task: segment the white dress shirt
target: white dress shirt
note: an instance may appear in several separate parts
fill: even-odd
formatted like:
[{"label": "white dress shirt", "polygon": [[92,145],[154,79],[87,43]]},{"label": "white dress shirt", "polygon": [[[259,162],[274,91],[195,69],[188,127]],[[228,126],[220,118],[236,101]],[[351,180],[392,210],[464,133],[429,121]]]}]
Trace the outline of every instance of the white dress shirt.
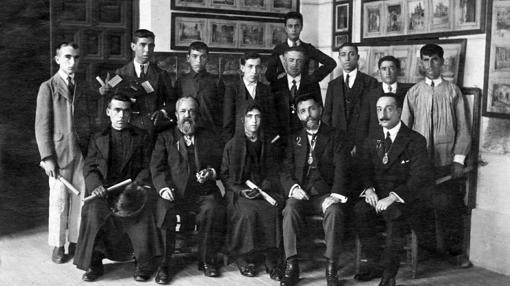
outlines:
[{"label": "white dress shirt", "polygon": [[[397,82],[392,83],[394,84],[388,85],[390,84],[384,83],[383,82],[382,86],[384,93],[391,93],[395,94],[397,89]],[[390,92],[390,87],[391,85],[391,90]]]},{"label": "white dress shirt", "polygon": [[295,77],[293,77],[287,74],[288,86],[290,91],[292,89],[293,81],[297,82],[296,83],[297,90],[299,90],[301,78],[301,74]]},{"label": "white dress shirt", "polygon": [[357,75],[358,70],[357,68],[348,73],[345,71],[343,71],[343,79],[345,83],[347,75],[349,75],[349,84],[348,82],[349,88],[352,88],[353,85]]},{"label": "white dress shirt", "polygon": [[244,84],[250,95],[254,100],[256,96],[256,92],[257,82],[255,81],[250,83],[243,79]]}]

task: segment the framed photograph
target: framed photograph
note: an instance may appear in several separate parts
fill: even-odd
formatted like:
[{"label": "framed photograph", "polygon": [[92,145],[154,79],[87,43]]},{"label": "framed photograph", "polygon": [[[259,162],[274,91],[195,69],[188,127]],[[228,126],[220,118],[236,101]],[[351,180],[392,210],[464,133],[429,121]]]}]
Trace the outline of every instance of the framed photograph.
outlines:
[{"label": "framed photograph", "polygon": [[359,61],[358,59],[358,69],[364,73],[367,74],[370,72],[368,71],[369,65],[369,59],[370,47],[360,46],[358,48]]},{"label": "framed photograph", "polygon": [[266,28],[267,33],[266,48],[271,49],[278,44],[285,41],[287,38],[284,25],[281,23],[276,24],[270,23],[267,24],[267,30]]},{"label": "framed photograph", "polygon": [[510,118],[510,78],[502,78],[498,80],[491,80],[489,83],[488,90],[489,96],[487,97],[486,110],[484,110],[488,113],[496,113],[502,116]]},{"label": "framed photograph", "polygon": [[493,60],[493,67],[494,71],[503,72],[510,72],[510,43],[506,45],[502,44],[494,46],[494,51],[495,55]]},{"label": "framed photograph", "polygon": [[336,51],[338,50],[341,45],[345,43],[350,42],[350,38],[349,34],[335,34],[333,37],[333,50]]},{"label": "framed photograph", "polygon": [[237,47],[237,23],[232,21],[215,19],[208,20],[208,28],[210,36],[209,42],[212,46],[219,47],[227,47],[225,48],[233,47]]},{"label": "framed photograph", "polygon": [[335,18],[334,16],[335,22],[335,32],[346,32],[349,30],[350,16],[349,10],[350,4],[351,3],[341,3],[339,4],[335,4]]},{"label": "framed photograph", "polygon": [[262,49],[266,47],[266,42],[265,38],[266,32],[265,33],[266,27],[266,23],[246,22],[241,22],[237,25],[239,25],[239,46],[242,48],[258,48]]},{"label": "framed photograph", "polygon": [[397,75],[397,80],[401,82],[405,82],[406,81],[406,77],[410,74],[410,70],[412,57],[412,50],[411,50],[406,47],[398,47],[398,46],[393,48],[393,56],[396,58],[400,61],[400,72],[398,76]]},{"label": "framed photograph", "polygon": [[201,41],[206,42],[207,40],[206,35],[207,37],[207,29],[206,25],[207,23],[205,19],[195,18],[177,17],[173,18],[173,22],[172,27],[174,27],[173,32],[175,44],[179,46],[187,46],[191,43],[195,41]]},{"label": "framed photograph", "polygon": [[170,1],[170,9],[173,11],[184,11],[203,12],[217,14],[225,14],[254,15],[268,17],[277,17],[282,18],[287,13],[291,11],[299,11],[299,0],[174,0]]},{"label": "framed photograph", "polygon": [[484,3],[478,0],[459,0],[454,2],[454,19],[455,17],[454,25],[456,29],[474,29],[479,28],[481,16],[483,18],[482,11],[485,11]]},{"label": "framed photograph", "polygon": [[363,10],[364,14],[363,18],[364,32],[364,37],[378,37],[382,36],[382,28],[384,25],[382,22],[384,18],[382,16],[382,2],[378,1],[379,2],[372,2],[366,3]]},{"label": "framed photograph", "polygon": [[430,31],[444,30],[448,30],[450,28],[451,18],[451,14],[450,0],[431,0],[431,10]]},{"label": "framed photograph", "polygon": [[428,13],[425,0],[408,0],[408,6],[407,21],[408,25],[407,29],[408,33],[422,33],[427,31],[427,19]]},{"label": "framed photograph", "polygon": [[385,5],[386,28],[386,35],[400,35],[405,32],[404,19],[403,15],[404,11],[402,1],[388,1]]}]

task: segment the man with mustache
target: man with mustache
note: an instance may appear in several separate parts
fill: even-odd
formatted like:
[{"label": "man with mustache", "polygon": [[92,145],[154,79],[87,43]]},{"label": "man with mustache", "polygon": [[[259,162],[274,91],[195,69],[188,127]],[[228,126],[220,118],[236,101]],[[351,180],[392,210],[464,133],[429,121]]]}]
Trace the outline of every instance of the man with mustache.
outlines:
[{"label": "man with mustache", "polygon": [[[439,221],[440,231],[443,235],[446,248],[439,251],[445,251],[454,256],[463,254],[463,239],[464,229],[463,214],[467,211],[464,202],[464,188],[459,187],[459,178],[463,177],[464,161],[470,150],[471,138],[467,113],[464,96],[458,86],[443,79],[441,75],[444,58],[444,51],[440,46],[433,44],[426,44],[420,50],[420,56],[425,75],[425,79],[414,85],[407,93],[404,103],[402,114],[402,121],[412,129],[423,135],[427,141],[427,147],[430,157],[434,164],[436,177],[452,176],[452,180],[436,186],[432,202]],[[470,266],[467,257],[461,255],[461,265]]]},{"label": "man with mustache", "polygon": [[303,234],[304,228],[304,216],[311,214],[321,214],[324,218],[323,223],[326,245],[324,256],[328,259],[326,274],[327,286],[333,286],[338,284],[338,268],[337,261],[339,257],[344,229],[344,204],[347,200],[346,176],[348,152],[343,143],[343,139],[338,132],[321,121],[322,105],[311,93],[297,98],[295,104],[299,118],[302,123],[302,129],[290,136],[288,141],[284,163],[280,176],[282,186],[287,199],[283,214],[283,237],[286,262],[285,273],[280,286],[293,286],[299,281],[299,272],[297,243]]},{"label": "man with mustache", "polygon": [[[402,110],[402,104],[397,95],[390,93],[383,93],[376,102],[376,108],[380,126],[377,131],[370,134],[365,140],[361,149],[360,173],[363,190],[359,196],[365,199],[357,202],[354,208],[356,228],[368,258],[368,269],[362,269],[354,278],[361,281],[367,281],[375,278],[382,277],[379,286],[394,286],[400,262],[400,255],[403,245],[403,237],[402,228],[405,223],[413,223],[419,210],[420,203],[427,197],[426,188],[432,183],[433,173],[431,163],[427,155],[425,138],[418,133],[409,129],[406,125],[400,122],[400,117]],[[386,227],[386,244],[378,266],[376,261],[380,251],[378,246],[376,225],[379,220],[379,216],[383,217]]]},{"label": "man with mustache", "polygon": [[216,263],[217,254],[223,244],[225,225],[225,208],[220,190],[216,184],[217,175],[220,169],[222,157],[222,145],[221,134],[199,127],[198,122],[200,120],[199,105],[196,99],[192,97],[180,97],[176,104],[176,110],[177,126],[159,134],[154,148],[150,165],[153,182],[158,194],[156,213],[157,224],[161,231],[165,249],[164,256],[157,273],[155,281],[160,284],[168,284],[171,279],[169,271],[175,244],[176,214],[191,211],[196,213],[196,223],[198,227],[199,261],[199,269],[204,271],[205,276],[215,277],[219,275]]}]

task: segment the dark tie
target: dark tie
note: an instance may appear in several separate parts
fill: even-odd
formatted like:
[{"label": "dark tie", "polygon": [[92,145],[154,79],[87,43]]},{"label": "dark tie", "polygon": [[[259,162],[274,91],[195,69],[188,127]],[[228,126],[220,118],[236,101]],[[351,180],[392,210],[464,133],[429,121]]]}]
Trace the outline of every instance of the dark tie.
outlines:
[{"label": "dark tie", "polygon": [[434,87],[435,85],[435,84],[433,80],[431,81],[431,85],[429,86]]},{"label": "dark tie", "polygon": [[75,87],[75,86],[73,82],[73,80],[70,76],[66,79],[68,79],[68,84],[69,98],[72,103],[74,95]]},{"label": "dark tie", "polygon": [[297,94],[297,88],[296,81],[294,80],[292,80],[292,84],[290,92],[291,92],[292,100],[293,102]]},{"label": "dark tie", "polygon": [[392,143],[392,142],[389,131],[386,133],[386,137],[384,143],[384,152],[387,153],[388,153],[391,147]]},{"label": "dark tie", "polygon": [[344,92],[346,104],[350,104],[350,100],[351,101],[349,93],[350,89],[349,84],[349,74],[347,74],[345,79],[344,88],[345,86]]},{"label": "dark tie", "polygon": [[388,89],[389,93],[393,93],[392,86],[390,85],[389,84]]},{"label": "dark tie", "polygon": [[144,65],[140,65],[140,77],[138,78],[143,79],[145,79],[146,75],[144,67]]}]

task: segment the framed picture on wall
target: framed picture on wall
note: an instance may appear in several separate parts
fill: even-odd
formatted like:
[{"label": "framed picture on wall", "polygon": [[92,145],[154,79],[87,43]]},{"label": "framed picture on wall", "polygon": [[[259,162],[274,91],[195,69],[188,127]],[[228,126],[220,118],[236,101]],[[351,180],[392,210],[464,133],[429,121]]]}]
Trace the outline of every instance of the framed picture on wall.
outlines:
[{"label": "framed picture on wall", "polygon": [[239,46],[242,48],[257,48],[264,49],[266,46],[266,23],[248,22],[239,22]]},{"label": "framed picture on wall", "polygon": [[403,34],[405,30],[404,13],[404,8],[402,0],[398,0],[396,1],[389,1],[385,3],[384,10],[386,21],[385,29],[387,35],[396,35]]},{"label": "framed picture on wall", "polygon": [[376,37],[384,35],[382,34],[382,27],[385,25],[381,23],[384,19],[383,17],[382,2],[378,1],[379,2],[370,2],[363,6],[363,10],[365,17],[363,18],[364,34],[365,37]]},{"label": "framed picture on wall", "polygon": [[424,0],[408,0],[407,7],[408,7],[407,14],[407,21],[408,25],[407,29],[408,33],[422,33],[427,31],[428,17],[429,10],[427,6],[427,2]]},{"label": "framed picture on wall", "polygon": [[334,36],[334,43],[333,50],[336,51],[338,50],[341,45],[345,43],[350,42],[350,38],[349,34],[337,34],[335,35]]},{"label": "framed picture on wall", "polygon": [[206,20],[198,18],[183,18],[175,18],[174,25],[173,23],[174,30],[172,34],[176,45],[181,46],[187,46],[191,43],[195,41],[200,41],[207,42],[207,33]]},{"label": "framed picture on wall", "polygon": [[283,23],[268,23],[267,26],[267,36],[266,43],[267,41],[266,47],[271,49],[278,44],[285,41],[287,37]]},{"label": "framed picture on wall", "polygon": [[346,32],[349,30],[350,16],[349,11],[350,3],[336,3],[335,6],[335,32]]},{"label": "framed picture on wall", "polygon": [[340,45],[350,40],[350,36],[352,28],[352,8],[353,10],[352,0],[336,0],[333,4],[333,20],[332,49],[337,50]]},{"label": "framed picture on wall", "polygon": [[430,31],[438,31],[449,30],[452,16],[452,10],[450,4],[450,0],[431,0],[430,15]]},{"label": "framed picture on wall", "polygon": [[176,0],[172,0],[170,5],[171,11],[183,11],[204,12],[218,14],[230,14],[253,15],[257,15],[267,17],[282,17],[287,13],[291,11],[299,11],[299,0]]},{"label": "framed picture on wall", "polygon": [[232,21],[216,19],[212,19],[208,21],[208,27],[210,38],[209,42],[211,46],[218,47],[223,47],[227,48],[232,47],[237,47],[237,28],[238,24]]}]

